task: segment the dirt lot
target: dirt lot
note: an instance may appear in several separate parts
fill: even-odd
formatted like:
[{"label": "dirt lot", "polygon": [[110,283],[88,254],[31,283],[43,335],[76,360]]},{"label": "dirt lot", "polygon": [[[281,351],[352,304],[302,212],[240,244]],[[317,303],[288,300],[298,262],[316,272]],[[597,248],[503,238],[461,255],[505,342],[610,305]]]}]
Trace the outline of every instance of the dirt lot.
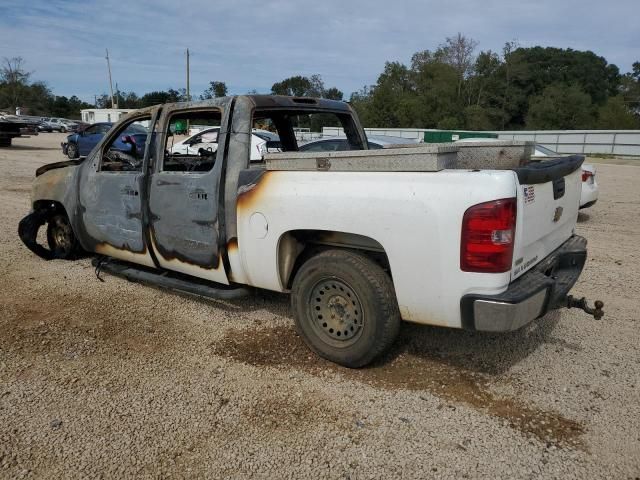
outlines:
[{"label": "dirt lot", "polygon": [[15,140],[12,148],[0,149],[0,377],[0,477],[92,478],[96,477],[307,478],[639,478],[640,472],[640,357],[638,353],[640,322],[640,167],[599,164],[600,202],[579,217],[578,232],[589,239],[589,261],[574,293],[605,301],[606,318],[598,322],[575,310],[552,314],[513,334],[492,335],[406,325],[395,350],[372,368],[352,372],[317,359],[294,334],[287,297],[266,293],[242,301],[218,302],[189,298],[104,275],[104,283],[97,280],[89,258],[73,262],[40,260],[23,247],[17,236],[17,223],[29,209],[30,184],[36,167],[63,158],[58,147],[63,135],[45,133],[35,138]]}]

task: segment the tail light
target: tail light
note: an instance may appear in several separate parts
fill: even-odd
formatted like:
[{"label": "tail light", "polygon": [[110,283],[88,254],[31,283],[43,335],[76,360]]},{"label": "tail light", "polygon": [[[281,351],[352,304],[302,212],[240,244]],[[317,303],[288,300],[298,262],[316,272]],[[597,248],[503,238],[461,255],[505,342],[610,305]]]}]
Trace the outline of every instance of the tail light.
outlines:
[{"label": "tail light", "polygon": [[593,177],[594,175],[594,173],[586,170],[582,170],[582,182],[585,182],[589,180],[589,178]]},{"label": "tail light", "polygon": [[494,273],[502,273],[510,270],[512,263],[517,209],[516,198],[506,198],[476,205],[469,208],[464,214],[462,223],[460,269],[469,272]]}]

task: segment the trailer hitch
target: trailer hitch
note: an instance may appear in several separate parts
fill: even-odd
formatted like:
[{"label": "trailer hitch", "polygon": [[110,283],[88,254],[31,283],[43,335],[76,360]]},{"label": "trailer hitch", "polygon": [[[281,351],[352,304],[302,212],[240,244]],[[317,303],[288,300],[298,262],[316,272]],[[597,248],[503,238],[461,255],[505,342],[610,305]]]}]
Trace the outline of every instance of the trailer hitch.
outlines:
[{"label": "trailer hitch", "polygon": [[579,299],[575,298],[571,295],[568,295],[566,299],[567,303],[566,304],[567,308],[578,308],[591,315],[597,320],[600,320],[604,314],[603,310],[604,303],[598,299],[594,303],[594,308],[588,307],[587,301],[585,297]]}]

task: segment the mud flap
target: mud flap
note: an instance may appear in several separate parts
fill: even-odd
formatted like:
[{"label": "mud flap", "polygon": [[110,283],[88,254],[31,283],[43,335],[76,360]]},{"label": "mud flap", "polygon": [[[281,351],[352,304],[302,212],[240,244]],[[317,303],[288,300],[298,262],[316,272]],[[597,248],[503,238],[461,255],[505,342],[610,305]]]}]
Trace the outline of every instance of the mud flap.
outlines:
[{"label": "mud flap", "polygon": [[23,218],[20,222],[18,228],[18,233],[20,238],[23,242],[33,253],[46,260],[54,259],[52,251],[37,243],[37,237],[39,229],[46,223],[50,212],[44,211],[35,211]]}]

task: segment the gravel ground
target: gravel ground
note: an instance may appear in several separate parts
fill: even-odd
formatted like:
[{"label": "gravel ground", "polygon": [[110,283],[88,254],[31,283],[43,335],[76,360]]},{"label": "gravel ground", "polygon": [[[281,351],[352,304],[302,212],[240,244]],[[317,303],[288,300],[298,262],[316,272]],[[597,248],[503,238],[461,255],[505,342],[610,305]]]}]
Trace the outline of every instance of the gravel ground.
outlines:
[{"label": "gravel ground", "polygon": [[604,300],[606,317],[600,323],[575,310],[554,313],[516,333],[493,335],[406,325],[393,352],[369,369],[350,371],[325,362],[310,354],[293,331],[287,296],[264,292],[249,299],[227,302],[196,299],[104,276],[104,282],[97,281],[89,257],[73,262],[41,260],[29,252],[17,238],[17,222],[28,212],[30,185],[36,167],[62,158],[59,148],[62,134],[43,134],[35,138],[14,140],[15,147],[0,149],[0,289],[0,478],[188,477],[203,478],[587,478],[637,479],[640,475],[639,309],[640,167],[599,164],[600,202],[579,216],[578,232],[589,239],[589,261],[574,293]]}]

